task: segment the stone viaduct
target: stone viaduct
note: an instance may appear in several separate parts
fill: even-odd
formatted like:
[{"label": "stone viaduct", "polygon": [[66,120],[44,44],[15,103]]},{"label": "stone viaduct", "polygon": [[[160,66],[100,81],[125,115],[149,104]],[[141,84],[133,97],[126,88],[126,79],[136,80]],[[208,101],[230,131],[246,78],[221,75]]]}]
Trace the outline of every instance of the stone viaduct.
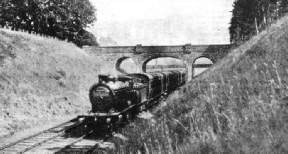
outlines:
[{"label": "stone viaduct", "polygon": [[192,76],[193,67],[202,67],[200,66],[193,65],[196,59],[203,57],[210,59],[214,63],[215,63],[226,55],[229,51],[231,47],[229,44],[225,45],[193,45],[189,44],[177,46],[143,46],[141,44],[134,46],[118,46],[100,47],[96,46],[88,47],[84,47],[84,50],[93,55],[99,57],[103,61],[104,61],[106,65],[117,70],[121,72],[120,65],[122,61],[128,58],[132,58],[137,66],[137,72],[146,72],[146,65],[150,60],[162,57],[170,57],[175,58],[181,60],[185,63],[188,76]]}]

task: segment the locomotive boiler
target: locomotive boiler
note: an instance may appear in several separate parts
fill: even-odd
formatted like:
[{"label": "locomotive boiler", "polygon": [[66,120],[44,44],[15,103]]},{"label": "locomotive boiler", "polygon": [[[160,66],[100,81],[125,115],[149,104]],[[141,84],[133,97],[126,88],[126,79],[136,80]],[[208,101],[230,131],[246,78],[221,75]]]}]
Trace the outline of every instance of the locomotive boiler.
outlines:
[{"label": "locomotive boiler", "polygon": [[113,129],[113,125],[129,121],[130,118],[135,115],[147,108],[154,105],[155,101],[156,100],[174,90],[178,87],[182,85],[186,82],[186,73],[179,71],[167,71],[163,72],[143,73],[138,73],[130,74],[123,76],[99,75],[99,82],[93,85],[92,86],[89,91],[89,97],[92,107],[91,111],[86,115],[77,116],[84,121],[87,126],[95,128],[103,125],[108,126],[105,128]]}]

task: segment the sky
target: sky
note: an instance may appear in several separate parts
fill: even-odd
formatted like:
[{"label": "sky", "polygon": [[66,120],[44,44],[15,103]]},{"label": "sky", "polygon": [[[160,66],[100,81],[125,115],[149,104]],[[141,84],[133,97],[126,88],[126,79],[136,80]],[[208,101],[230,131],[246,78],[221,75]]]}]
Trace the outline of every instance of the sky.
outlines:
[{"label": "sky", "polygon": [[97,10],[97,21],[88,30],[92,32],[97,38],[101,46],[113,45],[124,46],[135,46],[136,44],[149,45],[183,45],[189,43],[193,45],[210,44],[229,44],[229,23],[231,18],[232,4],[234,0],[90,0]]}]

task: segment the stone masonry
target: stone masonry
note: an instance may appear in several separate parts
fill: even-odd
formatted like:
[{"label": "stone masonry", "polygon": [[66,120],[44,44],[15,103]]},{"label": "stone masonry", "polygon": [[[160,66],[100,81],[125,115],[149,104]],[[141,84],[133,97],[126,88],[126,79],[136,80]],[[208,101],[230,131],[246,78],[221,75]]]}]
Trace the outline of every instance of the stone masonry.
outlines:
[{"label": "stone masonry", "polygon": [[[88,47],[84,47],[84,50],[94,56],[100,57],[101,60],[104,61],[107,66],[111,68],[114,68],[119,71],[120,70],[120,65],[122,61],[128,58],[132,58],[137,66],[137,72],[146,72],[146,65],[150,60],[162,57],[169,57],[176,58],[183,61],[186,65],[188,76],[192,76],[192,72],[193,64],[195,60],[201,57],[205,57],[210,59],[214,63],[223,58],[229,51],[232,45],[194,45],[188,44],[180,46],[143,46],[139,44],[135,46],[120,46],[100,47],[96,46]],[[192,79],[187,79],[190,80]]]}]

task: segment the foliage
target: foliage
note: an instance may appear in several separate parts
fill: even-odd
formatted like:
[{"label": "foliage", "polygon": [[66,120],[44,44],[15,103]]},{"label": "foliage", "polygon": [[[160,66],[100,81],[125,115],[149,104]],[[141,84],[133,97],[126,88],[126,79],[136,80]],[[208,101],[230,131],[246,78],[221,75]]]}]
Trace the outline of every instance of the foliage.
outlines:
[{"label": "foliage", "polygon": [[5,29],[0,29],[0,118],[0,143],[9,143],[4,141],[6,135],[14,134],[28,128],[34,128],[40,125],[45,125],[52,121],[58,123],[86,112],[91,106],[88,99],[88,93],[89,87],[97,81],[97,77],[101,67],[101,60],[97,57],[88,54],[83,50],[70,43],[56,39],[38,36],[23,32],[13,31]]},{"label": "foliage", "polygon": [[273,21],[277,20],[287,12],[286,8],[287,4],[287,0],[235,0],[233,4],[234,10],[233,8],[232,15],[231,24],[229,29],[230,33],[230,39],[231,43],[239,43],[243,41],[248,40],[252,36],[256,34],[260,34],[258,33],[269,26]]},{"label": "foliage", "polygon": [[136,123],[130,125],[120,132],[126,139],[124,140],[118,137],[113,140],[116,144],[116,148],[115,153],[204,153],[202,154],[213,153],[288,153],[288,102],[288,72],[287,68],[288,62],[287,47],[288,17],[286,17],[278,23],[271,26],[269,33],[263,32],[239,47],[233,50],[228,56],[199,77],[188,83],[173,94],[155,110],[151,112],[153,115],[145,118],[138,116],[143,119],[137,119]]},{"label": "foliage", "polygon": [[62,40],[67,40],[76,44],[79,46],[86,45],[82,43],[86,42],[78,40],[85,35],[85,37],[89,37],[90,41],[94,41],[87,44],[97,44],[95,37],[91,33],[87,35],[88,31],[84,30],[88,25],[92,23],[96,20],[95,13],[95,9],[89,0],[81,0],[83,1],[75,0],[17,0],[5,0],[0,3],[0,26],[3,27],[10,28],[17,31],[22,30],[28,31],[30,33],[34,32],[39,34],[51,36],[56,37]]},{"label": "foliage", "polygon": [[89,45],[90,46],[98,46],[97,40],[95,36],[90,32],[87,31],[83,29],[81,30],[80,30],[76,37],[75,43],[79,46]]}]

